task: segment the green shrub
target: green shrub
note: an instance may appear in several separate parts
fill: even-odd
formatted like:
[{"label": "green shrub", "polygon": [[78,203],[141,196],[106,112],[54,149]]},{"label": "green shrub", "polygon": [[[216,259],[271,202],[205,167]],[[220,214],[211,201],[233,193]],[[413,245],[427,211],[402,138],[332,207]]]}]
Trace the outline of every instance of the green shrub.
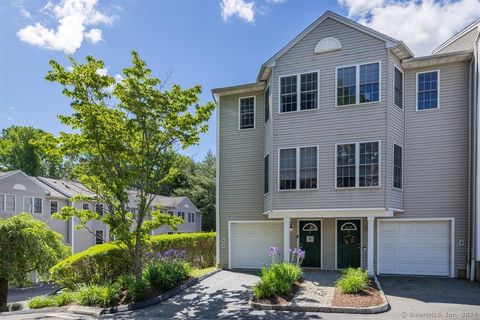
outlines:
[{"label": "green shrub", "polygon": [[22,309],[22,304],[17,302],[16,302],[9,304],[8,309],[10,311],[18,311]]},{"label": "green shrub", "polygon": [[48,307],[52,307],[56,306],[56,303],[53,297],[43,295],[34,297],[27,301],[27,305],[28,305],[30,309],[36,309]]},{"label": "green shrub", "polygon": [[114,305],[119,300],[120,296],[120,288],[116,285],[109,284],[101,286],[97,285],[94,285],[83,287],[78,291],[77,296],[78,301],[80,305],[86,306],[90,306],[107,307]]},{"label": "green shrub", "polygon": [[159,290],[168,290],[173,288],[177,286],[189,278],[192,269],[188,263],[181,261],[174,261],[168,260],[164,261],[156,262],[148,266],[144,269],[143,276],[144,280],[149,282],[152,287]]},{"label": "green shrub", "polygon": [[132,302],[137,302],[145,300],[149,297],[149,294],[150,290],[148,284],[145,280],[142,279],[138,281],[134,281],[130,283],[128,289],[127,287],[128,297]]},{"label": "green shrub", "polygon": [[75,301],[76,300],[76,296],[75,293],[69,291],[65,291],[58,294],[53,297],[57,306],[59,306],[59,307],[67,305]]},{"label": "green shrub", "polygon": [[259,283],[256,284],[253,289],[253,293],[256,299],[261,299],[275,296],[276,295],[283,295],[291,293],[293,284],[301,278],[302,274],[301,268],[292,263],[278,263],[262,269]]},{"label": "green shrub", "polygon": [[367,271],[360,268],[347,268],[343,273],[341,277],[337,280],[336,285],[340,288],[343,293],[350,294],[354,294],[360,292],[368,287],[368,278]]},{"label": "green shrub", "polygon": [[[50,269],[52,280],[61,285],[73,290],[82,286],[96,284],[102,285],[116,281],[120,275],[132,273],[132,264],[126,247],[116,242],[111,242],[93,246],[62,261]],[[186,262],[195,267],[203,268],[211,266],[215,264],[215,232],[209,233],[192,233],[152,236],[146,243],[145,259],[148,254],[153,255],[173,248],[179,251],[186,251]]]}]

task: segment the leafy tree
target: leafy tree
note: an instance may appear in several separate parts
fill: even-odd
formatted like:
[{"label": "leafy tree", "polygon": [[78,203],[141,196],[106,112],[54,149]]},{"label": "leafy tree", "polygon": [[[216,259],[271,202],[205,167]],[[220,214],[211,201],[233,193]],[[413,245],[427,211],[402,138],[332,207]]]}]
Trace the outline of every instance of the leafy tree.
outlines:
[{"label": "leafy tree", "polygon": [[7,219],[0,220],[0,310],[5,310],[7,306],[8,285],[9,281],[16,281],[20,282],[31,272],[36,271],[39,275],[47,274],[50,267],[69,255],[70,249],[62,241],[62,236],[48,227],[45,223],[27,214],[20,214]]},{"label": "leafy tree", "polygon": [[[151,208],[154,195],[159,193],[163,185],[171,181],[178,171],[174,164],[176,157],[175,148],[181,147],[185,148],[198,142],[200,134],[207,131],[208,127],[206,123],[215,108],[212,103],[200,106],[198,96],[201,92],[200,85],[184,90],[178,85],[174,85],[168,90],[164,89],[159,79],[152,77],[150,70],[136,52],[132,52],[132,66],[123,69],[123,78],[119,82],[104,72],[104,62],[88,55],[84,64],[78,63],[71,58],[72,68],[68,70],[55,61],[49,61],[53,70],[48,72],[46,79],[53,82],[57,82],[63,86],[63,94],[71,99],[72,114],[59,116],[60,121],[73,129],[70,133],[62,132],[58,140],[58,147],[51,151],[59,150],[62,155],[75,158],[82,174],[78,179],[99,196],[97,200],[106,204],[109,209],[101,216],[94,212],[76,209],[72,206],[63,208],[57,216],[66,220],[75,215],[84,227],[89,220],[98,219],[110,226],[110,232],[126,245],[133,263],[133,270],[136,278],[140,280],[143,262],[142,257],[145,241],[151,231],[163,225],[175,227],[182,221],[178,217],[162,214],[159,208]],[[128,189],[135,189],[137,206],[135,213],[127,211]],[[85,200],[77,196],[73,201]]]},{"label": "leafy tree", "polygon": [[202,213],[202,229],[206,231],[211,231],[215,230],[215,220],[216,216],[215,211],[216,178],[215,174],[216,166],[216,160],[215,155],[210,152],[208,152],[205,158],[200,162],[194,163],[192,169],[188,171],[184,171],[185,178],[186,181],[184,185],[177,188],[173,191],[173,194],[179,196],[187,196],[197,207]]},{"label": "leafy tree", "polygon": [[[51,154],[47,153],[46,146],[52,143],[54,138],[52,134],[39,129],[28,126],[12,126],[2,130],[0,137],[0,168],[4,170],[22,170],[27,174],[33,176],[43,176],[57,178],[62,176],[66,173],[64,169],[62,156],[57,154]],[[38,144],[35,142],[42,142],[42,144]]]}]

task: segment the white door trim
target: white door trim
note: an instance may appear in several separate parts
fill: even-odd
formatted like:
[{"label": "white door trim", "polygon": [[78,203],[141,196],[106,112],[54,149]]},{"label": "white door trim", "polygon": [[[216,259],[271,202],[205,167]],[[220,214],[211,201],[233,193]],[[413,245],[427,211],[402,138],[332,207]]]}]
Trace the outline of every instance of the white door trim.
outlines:
[{"label": "white door trim", "polygon": [[320,269],[323,269],[323,251],[324,253],[323,247],[324,243],[323,242],[324,237],[323,230],[323,219],[318,219],[313,218],[315,219],[297,219],[297,239],[296,244],[298,249],[299,247],[299,241],[300,231],[299,224],[300,226],[300,221],[320,221],[320,233],[321,231],[320,240],[320,265]]},{"label": "white door trim", "polygon": [[247,224],[252,223],[256,224],[259,223],[283,223],[283,221],[275,220],[268,221],[260,220],[257,221],[253,220],[249,220],[247,221],[228,221],[228,268],[231,269],[231,225],[234,223],[240,224],[243,223]]},{"label": "white door trim", "polygon": [[335,270],[338,270],[337,263],[337,221],[340,220],[359,220],[360,222],[360,267],[363,268],[363,238],[362,234],[363,232],[363,223],[362,218],[350,218],[346,217],[344,218],[336,218],[335,221],[335,248]]},{"label": "white door trim", "polygon": [[379,223],[383,221],[387,222],[392,221],[402,222],[403,221],[407,222],[410,221],[450,221],[450,228],[451,226],[450,235],[450,278],[454,278],[454,260],[455,254],[454,256],[455,238],[455,218],[422,218],[390,219],[377,219],[377,247],[376,254],[377,252],[376,259],[376,274],[379,275],[380,265],[380,261],[379,256],[380,258],[379,243],[380,243],[379,239]]}]

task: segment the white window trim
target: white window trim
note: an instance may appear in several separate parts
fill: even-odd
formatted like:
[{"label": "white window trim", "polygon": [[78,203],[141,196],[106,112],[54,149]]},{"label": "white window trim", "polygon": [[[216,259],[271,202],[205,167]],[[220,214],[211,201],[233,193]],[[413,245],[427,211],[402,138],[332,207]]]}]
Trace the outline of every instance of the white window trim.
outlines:
[{"label": "white window trim", "polygon": [[[302,145],[304,146],[290,147],[286,147],[278,148],[278,157],[277,174],[278,178],[277,181],[278,185],[276,190],[280,192],[299,191],[309,191],[318,190],[320,182],[319,177],[319,145]],[[317,184],[316,188],[301,189],[300,186],[300,148],[309,148],[311,147],[317,147]],[[295,149],[296,151],[296,189],[280,189],[280,150]]]},{"label": "white window trim", "polygon": [[[404,158],[405,154],[403,145],[399,144],[400,143],[393,142],[392,151],[392,188],[396,190],[403,191],[404,181]],[[402,188],[398,188],[394,186],[394,171],[395,167],[394,166],[395,157],[394,151],[395,153],[395,146],[399,146],[402,150],[402,174],[401,178],[402,184],[401,183]]]},{"label": "white window trim", "polygon": [[[23,196],[23,211],[28,213],[35,214],[43,214],[43,198],[39,197],[31,196]],[[35,200],[36,198],[41,199],[42,205],[42,212],[38,213],[35,213]],[[32,200],[32,211],[29,212],[25,210],[25,198],[31,198]]]},{"label": "white window trim", "polygon": [[[252,130],[256,128],[257,119],[256,118],[256,96],[244,96],[238,98],[238,130]],[[241,100],[243,99],[247,99],[249,98],[253,98],[254,100],[254,111],[253,109],[254,115],[254,124],[253,128],[241,128]]]},{"label": "white window trim", "polygon": [[102,243],[100,244],[103,244],[107,242],[105,238],[105,233],[103,229],[97,229],[95,230],[94,245],[97,245],[97,231],[101,231],[102,233]]},{"label": "white window trim", "polygon": [[[392,94],[393,94],[392,100],[394,105],[402,110],[405,110],[405,74],[403,70],[394,62],[393,65],[393,82],[392,86],[393,90]],[[403,106],[399,106],[395,104],[395,69],[399,70],[402,74],[402,102]]]},{"label": "white window trim", "polygon": [[[272,169],[274,168],[271,168],[272,166],[271,166],[272,157],[270,156],[270,153],[268,153],[264,155],[264,166],[265,166],[265,159],[268,156],[270,158],[268,160],[269,167],[268,167],[268,192],[266,193],[264,192],[264,196],[266,196],[269,195],[272,187],[272,184],[271,184],[271,173],[273,171]],[[264,179],[265,179],[265,172],[264,172],[263,176],[264,176]],[[264,171],[265,171],[265,167],[264,167]],[[265,180],[264,183],[265,183]]]},{"label": "white window trim", "polygon": [[[271,95],[272,97],[272,93],[270,90],[269,95],[267,98],[269,101],[269,119],[266,121],[264,121],[264,126],[269,122],[271,121],[272,117],[272,105],[273,99],[270,99]],[[270,85],[269,83],[264,91],[264,99],[265,97],[265,93],[270,89]],[[264,109],[265,107],[265,100],[264,102]],[[265,116],[265,111],[264,114]]]},{"label": "white window trim", "polygon": [[[320,102],[320,70],[312,70],[314,71],[309,71],[291,74],[283,75],[278,77],[278,114],[289,114],[298,112],[302,112],[319,110]],[[316,108],[310,109],[300,110],[301,99],[301,75],[308,74],[311,73],[317,73],[317,104]],[[285,77],[290,77],[292,76],[296,76],[297,88],[296,94],[297,96],[297,111],[281,112],[281,79]]]},{"label": "white window trim", "polygon": [[[382,153],[381,144],[381,140],[368,140],[366,141],[354,142],[336,143],[335,146],[334,153],[335,169],[335,173],[334,186],[336,190],[345,190],[360,189],[364,189],[381,188],[382,184],[381,182],[382,177],[381,173],[382,169],[382,159],[381,155]],[[379,175],[379,181],[378,186],[360,186],[359,183],[360,178],[359,174],[360,160],[359,154],[360,150],[360,143],[372,143],[377,141],[379,145],[379,172],[378,177]],[[337,146],[341,145],[345,145],[348,144],[355,144],[355,187],[337,187]]]},{"label": "white window trim", "polygon": [[[16,206],[17,208],[16,199],[16,195],[14,194],[0,193],[3,194],[4,198],[3,204],[4,204],[3,208],[4,208],[3,212],[16,212]],[[14,198],[14,210],[12,211],[8,211],[6,207],[6,202],[7,204],[6,200],[7,196],[13,196]]]},{"label": "white window trim", "polygon": [[[440,109],[440,91],[441,85],[440,87],[441,82],[441,78],[440,69],[436,69],[434,70],[430,70],[419,72],[416,73],[416,83],[415,87],[416,87],[415,97],[416,111],[419,112],[434,110],[436,110]],[[423,109],[418,109],[418,95],[419,83],[418,79],[420,74],[430,73],[432,72],[437,72],[437,108]]]},{"label": "white window trim", "polygon": [[[335,103],[335,107],[341,108],[344,107],[363,105],[374,104],[382,102],[382,65],[381,61],[374,61],[370,62],[347,65],[335,67],[335,91],[334,95]],[[372,64],[377,63],[379,64],[379,100],[377,101],[364,102],[360,102],[360,66],[365,65]],[[338,105],[338,96],[337,98],[338,90],[338,69],[347,68],[349,67],[355,67],[356,71],[356,84],[355,82],[356,90],[355,104]]]},{"label": "white window trim", "polygon": [[56,202],[57,204],[57,212],[59,212],[58,200],[50,200],[50,204],[49,209],[51,215],[52,213],[51,207],[53,202]]}]

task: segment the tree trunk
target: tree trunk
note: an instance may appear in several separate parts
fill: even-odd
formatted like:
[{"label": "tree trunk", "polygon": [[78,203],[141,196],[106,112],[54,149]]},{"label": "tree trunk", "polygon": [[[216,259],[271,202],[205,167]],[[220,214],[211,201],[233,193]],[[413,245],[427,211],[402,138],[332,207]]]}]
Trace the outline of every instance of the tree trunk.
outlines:
[{"label": "tree trunk", "polygon": [[135,243],[134,262],[134,274],[137,281],[141,279],[142,275],[142,270],[141,251],[141,245],[140,241],[137,241],[136,245]]},{"label": "tree trunk", "polygon": [[7,310],[7,305],[8,287],[8,279],[4,278],[3,278],[1,279],[0,280],[0,311],[3,311]]}]

